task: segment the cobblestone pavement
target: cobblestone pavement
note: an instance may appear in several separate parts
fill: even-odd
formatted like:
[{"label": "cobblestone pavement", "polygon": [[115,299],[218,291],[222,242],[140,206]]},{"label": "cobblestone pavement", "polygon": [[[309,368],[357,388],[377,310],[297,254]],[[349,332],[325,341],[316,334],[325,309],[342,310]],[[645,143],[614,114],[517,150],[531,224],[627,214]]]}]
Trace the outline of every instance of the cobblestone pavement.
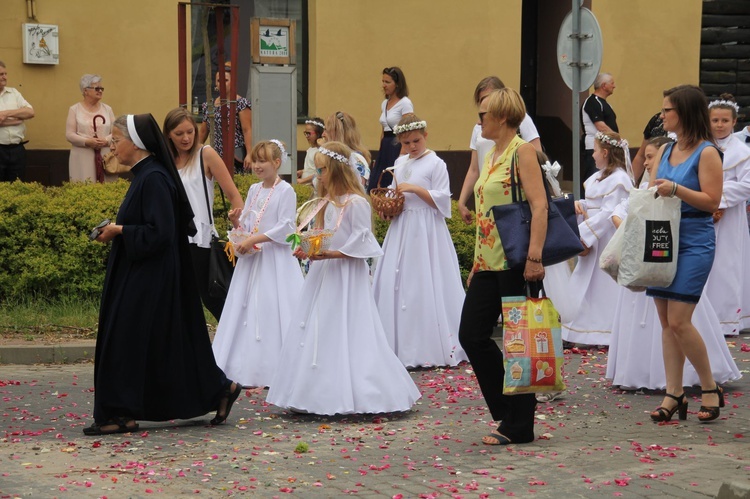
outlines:
[{"label": "cobblestone pavement", "polygon": [[424,395],[410,412],[402,414],[324,417],[291,414],[264,403],[263,395],[243,394],[232,411],[229,424],[213,428],[207,425],[210,417],[164,424],[143,422],[137,433],[103,437],[84,437],[80,429],[90,424],[93,405],[93,364],[0,367],[1,424],[0,497],[141,497],[195,494],[212,497],[251,495],[259,497],[338,497],[346,495],[401,498],[533,496],[542,497],[704,497],[716,495],[723,481],[750,482],[750,335],[729,339],[730,349],[745,377],[726,386],[727,404],[719,420],[711,424],[697,423],[698,391],[691,391],[689,420],[658,425],[651,422],[647,413],[661,402],[660,394],[616,390],[604,378],[606,351],[566,352],[566,378],[569,390],[563,398],[537,406],[535,443],[497,447],[482,445],[479,439],[493,428],[469,365],[411,372]]}]

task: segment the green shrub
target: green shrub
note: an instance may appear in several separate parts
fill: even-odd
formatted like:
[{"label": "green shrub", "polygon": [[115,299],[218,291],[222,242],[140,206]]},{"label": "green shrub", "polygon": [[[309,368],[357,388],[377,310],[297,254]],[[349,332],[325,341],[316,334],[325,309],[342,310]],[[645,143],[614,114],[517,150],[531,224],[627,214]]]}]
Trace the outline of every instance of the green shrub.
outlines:
[{"label": "green shrub", "polygon": [[54,299],[64,296],[95,297],[101,292],[108,246],[92,243],[87,237],[93,227],[106,218],[114,219],[129,184],[122,180],[112,184],[75,183],[46,188],[38,184],[17,182],[0,184],[0,295],[2,301],[34,297]]},{"label": "green shrub", "polygon": [[[101,292],[109,246],[89,241],[88,235],[93,227],[106,218],[115,220],[117,212],[129,186],[129,182],[121,180],[110,184],[84,183],[67,183],[59,187],[45,187],[35,183],[0,183],[0,302],[14,302],[31,299],[53,300],[68,299],[98,299]],[[461,221],[455,202],[453,202],[453,218],[447,221],[456,249],[463,278],[467,276],[472,264],[474,243],[474,225],[468,226]],[[250,186],[259,180],[251,175],[237,175],[234,180],[244,200]],[[298,206],[312,197],[312,187],[295,185]],[[375,217],[375,233],[381,244],[389,224]],[[219,221],[224,215],[217,186],[214,211]],[[216,223],[222,237],[226,232],[226,224]]]}]

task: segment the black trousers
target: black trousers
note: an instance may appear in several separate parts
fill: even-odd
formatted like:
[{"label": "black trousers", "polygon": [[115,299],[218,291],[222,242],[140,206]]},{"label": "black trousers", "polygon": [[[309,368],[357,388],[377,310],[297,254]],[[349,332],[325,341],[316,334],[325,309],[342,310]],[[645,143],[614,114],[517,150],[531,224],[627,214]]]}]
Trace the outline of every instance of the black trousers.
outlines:
[{"label": "black trousers", "polygon": [[195,244],[190,244],[191,257],[197,285],[199,290],[202,301],[205,306],[217,320],[220,320],[221,315],[224,305],[224,300],[211,297],[208,292],[209,283],[208,276],[210,253],[210,249],[200,247]]},{"label": "black trousers", "polygon": [[502,421],[497,430],[516,444],[534,441],[534,416],[536,403],[535,394],[503,395],[503,381],[505,372],[502,353],[499,346],[491,337],[496,322],[502,311],[501,297],[506,296],[517,296],[525,294],[525,283],[522,270],[513,269],[504,271],[489,271],[477,272],[473,277],[467,292],[462,312],[459,330],[459,341],[467,354],[486,402],[495,421]]},{"label": "black trousers", "polygon": [[0,181],[4,181],[11,182],[17,179],[23,180],[26,164],[26,151],[23,144],[9,145],[4,145],[0,144]]}]

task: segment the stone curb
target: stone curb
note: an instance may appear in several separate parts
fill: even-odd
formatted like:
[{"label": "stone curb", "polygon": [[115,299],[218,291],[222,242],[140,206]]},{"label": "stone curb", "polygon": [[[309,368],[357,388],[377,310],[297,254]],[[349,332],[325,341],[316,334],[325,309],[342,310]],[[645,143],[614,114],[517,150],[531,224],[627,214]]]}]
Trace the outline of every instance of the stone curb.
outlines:
[{"label": "stone curb", "polygon": [[21,365],[38,364],[65,364],[93,360],[95,349],[95,341],[87,341],[85,342],[52,344],[42,345],[16,345],[0,346],[0,365],[17,364]]},{"label": "stone curb", "polygon": [[724,482],[720,488],[716,499],[750,499],[750,485],[746,482],[741,483],[739,482]]}]

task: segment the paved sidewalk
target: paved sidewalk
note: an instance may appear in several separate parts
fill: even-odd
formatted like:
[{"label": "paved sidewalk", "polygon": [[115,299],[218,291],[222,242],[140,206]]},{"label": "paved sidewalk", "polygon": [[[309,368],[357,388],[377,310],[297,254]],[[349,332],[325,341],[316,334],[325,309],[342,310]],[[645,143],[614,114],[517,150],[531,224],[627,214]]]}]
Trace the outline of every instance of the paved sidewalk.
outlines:
[{"label": "paved sidewalk", "polygon": [[243,394],[230,415],[230,424],[214,428],[206,425],[210,417],[167,424],[142,422],[138,433],[95,438],[82,436],[81,429],[90,424],[93,404],[93,364],[0,366],[0,439],[0,497],[142,497],[187,494],[215,497],[250,495],[261,497],[337,497],[346,495],[400,498],[534,496],[541,497],[714,497],[724,482],[736,482],[745,493],[750,482],[750,335],[730,339],[730,349],[745,377],[726,386],[727,406],[718,422],[699,425],[696,415],[700,399],[691,396],[688,421],[659,425],[650,422],[648,412],[660,403],[661,395],[614,391],[605,379],[606,352],[566,353],[568,392],[564,398],[537,407],[536,442],[502,448],[482,445],[479,439],[493,428],[468,364],[452,369],[419,370],[412,373],[424,396],[409,413],[331,418],[291,414],[264,403],[262,396]]}]

